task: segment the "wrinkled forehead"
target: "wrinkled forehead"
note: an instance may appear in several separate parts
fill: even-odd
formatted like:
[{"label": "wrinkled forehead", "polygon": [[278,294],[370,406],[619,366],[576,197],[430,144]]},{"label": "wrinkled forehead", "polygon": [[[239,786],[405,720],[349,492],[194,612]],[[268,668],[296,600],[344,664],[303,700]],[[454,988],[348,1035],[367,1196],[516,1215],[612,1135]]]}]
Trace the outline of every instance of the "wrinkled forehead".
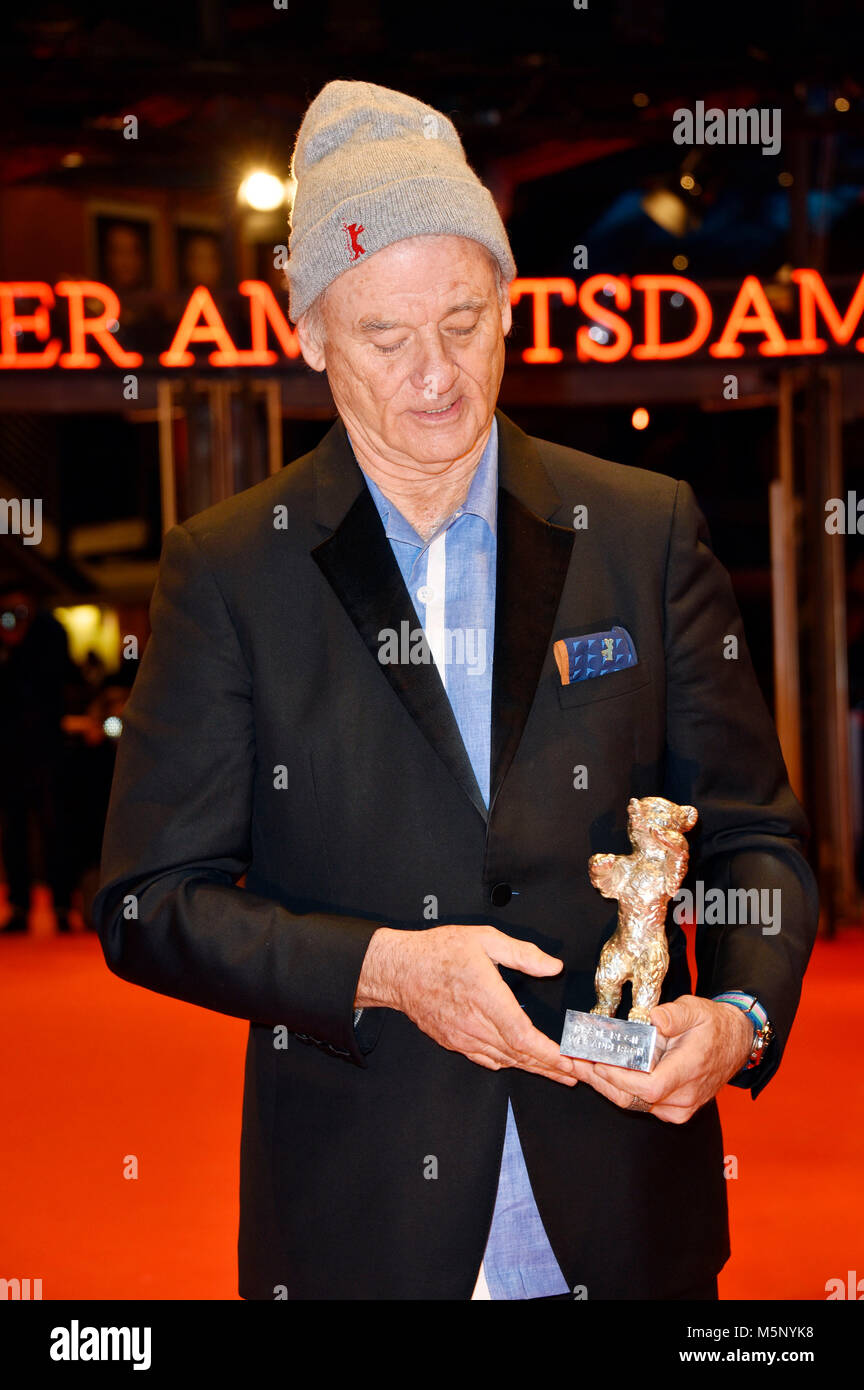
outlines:
[{"label": "wrinkled forehead", "polygon": [[395,311],[404,313],[421,308],[439,313],[466,299],[488,299],[496,294],[495,259],[482,244],[463,236],[412,236],[376,252],[361,264],[345,271],[332,282],[326,293],[327,304],[353,320],[365,314],[380,315]]}]

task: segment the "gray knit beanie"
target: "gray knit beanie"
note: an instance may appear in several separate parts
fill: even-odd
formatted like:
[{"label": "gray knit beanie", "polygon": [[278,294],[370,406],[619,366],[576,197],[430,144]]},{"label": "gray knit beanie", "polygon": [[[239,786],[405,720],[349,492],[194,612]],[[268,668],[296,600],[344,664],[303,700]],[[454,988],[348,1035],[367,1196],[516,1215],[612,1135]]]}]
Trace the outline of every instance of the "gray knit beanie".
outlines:
[{"label": "gray knit beanie", "polygon": [[339,275],[390,244],[420,234],[450,234],[464,236],[484,244],[499,263],[506,284],[516,277],[516,267],[502,221],[491,194],[468,164],[457,130],[446,116],[408,95],[369,82],[336,80],[325,85],[307,109],[299,131],[292,159],[292,176],[298,182],[290,222],[290,255],[285,269],[290,288],[289,315],[295,323],[316,298]]}]

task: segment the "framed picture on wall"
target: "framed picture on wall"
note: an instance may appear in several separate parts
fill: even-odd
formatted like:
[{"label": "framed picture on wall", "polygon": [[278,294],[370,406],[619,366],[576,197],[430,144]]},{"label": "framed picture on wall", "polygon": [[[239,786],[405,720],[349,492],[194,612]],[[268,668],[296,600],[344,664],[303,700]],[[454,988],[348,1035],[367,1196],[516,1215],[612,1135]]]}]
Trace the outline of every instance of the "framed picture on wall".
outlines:
[{"label": "framed picture on wall", "polygon": [[118,205],[114,207],[105,206],[91,209],[91,256],[94,278],[110,286],[122,298],[124,294],[153,289],[155,284],[155,217],[142,209]]},{"label": "framed picture on wall", "polygon": [[200,284],[211,290],[223,287],[226,281],[226,270],[223,239],[218,225],[188,224],[178,224],[175,230],[175,249],[178,286],[187,293]]}]

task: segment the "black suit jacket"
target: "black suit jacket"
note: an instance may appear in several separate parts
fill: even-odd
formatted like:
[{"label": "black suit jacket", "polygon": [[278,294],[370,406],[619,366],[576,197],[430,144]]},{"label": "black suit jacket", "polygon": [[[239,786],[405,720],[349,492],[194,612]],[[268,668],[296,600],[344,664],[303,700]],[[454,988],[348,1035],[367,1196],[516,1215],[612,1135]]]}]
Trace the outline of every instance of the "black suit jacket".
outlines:
[{"label": "black suit jacket", "polygon": [[[242,1126],[240,1292],[245,1298],[469,1299],[482,1258],[495,1196],[509,1094],[539,1210],[565,1278],[594,1298],[669,1297],[717,1272],[729,1254],[721,1130],[714,1101],[681,1126],[617,1108],[585,1083],[571,1089],[516,1069],[491,1072],[436,1044],[398,1010],[366,1010],[354,1035],[352,1002],[365,951],[377,925],[419,930],[446,923],[488,923],[564,959],[559,978],[508,977],[536,1027],[558,1040],[566,1007],[591,1008],[597,956],[616,923],[616,906],[590,886],[586,862],[593,851],[629,852],[625,814],[629,797],[662,794],[700,810],[691,845],[691,875],[711,884],[781,888],[782,928],[775,936],[748,925],[698,929],[699,994],[739,987],[760,997],[777,1032],[767,1060],[752,1076],[754,1096],[777,1068],[792,1022],[817,921],[816,884],[800,849],[807,822],[789,787],[772,722],[756,683],[728,576],[710,550],[704,521],[688,484],[528,437],[499,411],[498,547],[490,810],[488,815],[434,665],[381,665],[378,632],[418,620],[340,420],[315,449],[272,478],[168,531],[151,609],[152,631],[124,717],[95,911],[107,964],[125,980],[250,1021]],[[634,637],[637,666],[563,688],[552,656],[554,640],[618,624]],[[683,932],[669,922],[671,962],[662,998],[691,991]],[[739,638],[738,660],[723,658],[727,634]],[[587,528],[573,529],[575,506],[587,506]],[[588,768],[588,788],[574,787],[576,766]]]}]

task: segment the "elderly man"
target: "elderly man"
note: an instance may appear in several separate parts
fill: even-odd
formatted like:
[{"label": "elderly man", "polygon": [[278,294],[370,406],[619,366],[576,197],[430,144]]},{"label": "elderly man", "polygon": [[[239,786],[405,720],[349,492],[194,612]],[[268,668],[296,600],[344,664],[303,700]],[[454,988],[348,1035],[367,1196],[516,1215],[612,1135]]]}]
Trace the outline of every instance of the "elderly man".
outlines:
[{"label": "elderly man", "polygon": [[[330,82],[310,105],[297,139],[289,282],[305,362],[328,375],[339,418],[316,449],[269,480],[176,526],[166,535],[147,650],[125,715],[96,908],[106,960],[117,974],[154,990],[250,1020],[242,1132],[240,1292],[245,1298],[398,1299],[712,1298],[729,1249],[722,1141],[714,1095],[728,1082],[760,1091],[778,1066],[793,1019],[818,915],[814,882],[800,848],[807,831],[752,669],[727,574],[714,558],[689,485],[528,437],[497,409],[515,266],[493,199],[469,168],[452,122],[413,98],[368,83]],[[698,808],[692,868],[711,887],[780,890],[783,925],[700,924],[696,993],[692,993],[681,928],[669,923],[670,967],[654,1020],[669,1044],[652,1075],[564,1058],[558,1049],[565,1009],[592,1007],[595,966],[616,914],[587,878],[590,853],[625,850],[628,799],[657,794]],[[552,647],[609,634],[626,629],[628,659],[601,678],[563,680]]]}]

